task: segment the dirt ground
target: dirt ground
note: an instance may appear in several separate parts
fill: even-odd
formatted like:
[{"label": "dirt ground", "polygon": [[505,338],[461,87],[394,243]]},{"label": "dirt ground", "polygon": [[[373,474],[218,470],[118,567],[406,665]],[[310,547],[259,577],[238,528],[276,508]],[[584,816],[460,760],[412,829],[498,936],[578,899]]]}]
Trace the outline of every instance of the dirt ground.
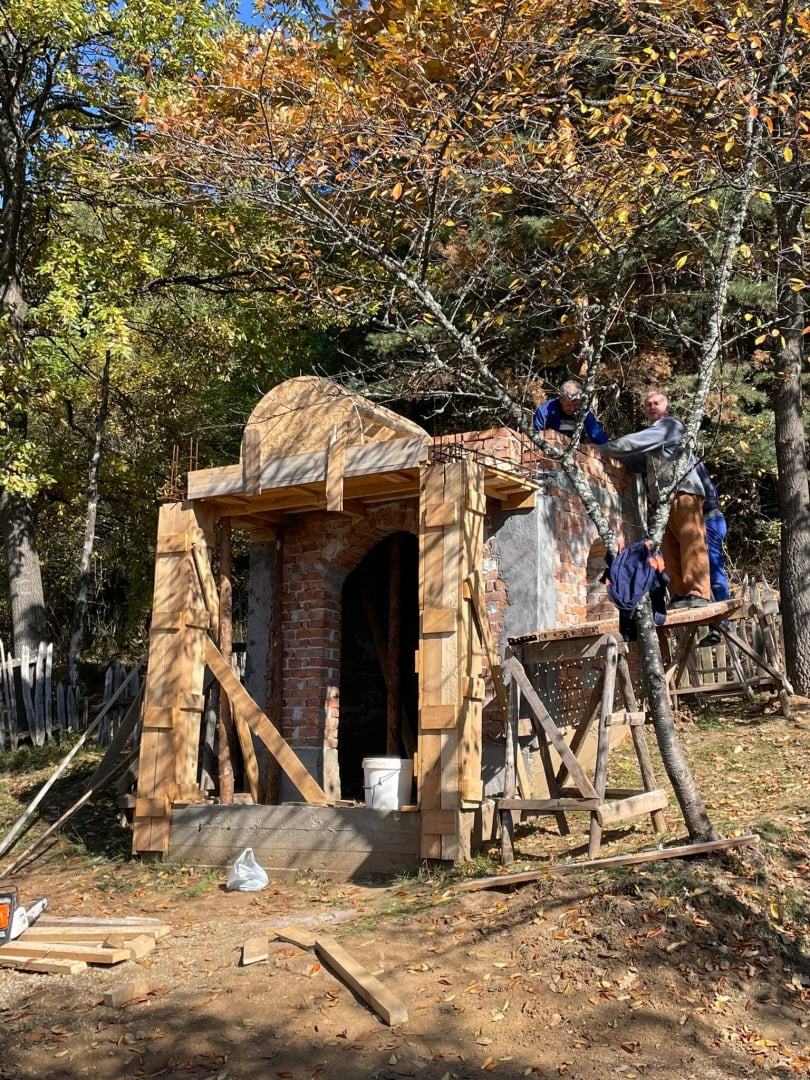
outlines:
[{"label": "dirt ground", "polygon": [[[810,1075],[810,920],[805,883],[810,860],[807,755],[810,748],[810,702],[793,698],[794,717],[786,722],[765,698],[683,720],[679,730],[715,828],[724,836],[756,832],[760,842],[728,853],[543,879],[519,886],[458,893],[463,875],[432,871],[386,884],[355,882],[337,885],[309,877],[249,894],[225,891],[225,875],[133,860],[98,842],[99,820],[89,816],[14,879],[25,904],[47,895],[50,915],[159,917],[173,930],[141,959],[70,975],[40,975],[0,969],[0,1080],[155,1077],[277,1078],[420,1077],[431,1080],[498,1075],[600,1080],[656,1077],[673,1080]],[[243,968],[239,961],[244,940],[293,922],[331,935],[407,1007],[408,1023],[390,1028],[309,950],[271,940],[268,960]],[[572,816],[572,836],[560,838],[547,818],[518,826],[516,871],[584,857],[587,821]],[[37,789],[34,779],[0,771],[0,833],[6,830]],[[648,819],[605,836],[604,856],[657,847]],[[101,1003],[104,991],[141,976],[149,980],[152,992],[126,1007],[110,1008]],[[686,838],[673,799],[666,846]],[[481,859],[466,874],[495,873],[498,861]]]}]

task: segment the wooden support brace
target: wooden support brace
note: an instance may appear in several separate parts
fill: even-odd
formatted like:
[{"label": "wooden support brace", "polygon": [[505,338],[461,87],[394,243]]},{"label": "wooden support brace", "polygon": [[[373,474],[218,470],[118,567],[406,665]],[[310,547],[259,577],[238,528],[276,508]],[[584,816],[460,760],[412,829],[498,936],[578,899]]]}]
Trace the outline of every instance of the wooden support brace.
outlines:
[{"label": "wooden support brace", "polygon": [[207,555],[205,550],[196,543],[192,547],[192,555],[198,578],[210,619],[210,627],[215,637],[219,638],[219,603],[218,588],[211,569]]},{"label": "wooden support brace", "polygon": [[427,608],[422,611],[422,634],[454,633],[457,629],[458,613],[454,608]]},{"label": "wooden support brace", "polygon": [[240,712],[250,729],[267,747],[306,802],[318,805],[327,805],[329,801],[325,793],[310,774],[276,728],[246,691],[212,640],[207,638],[205,644],[205,661],[229,698],[235,710]]},{"label": "wooden support brace", "polygon": [[599,823],[603,828],[641,815],[664,809],[668,806],[668,793],[662,789],[658,789],[633,796],[617,802],[603,804],[596,809],[596,816]]},{"label": "wooden support brace", "polygon": [[464,594],[470,600],[474,619],[486,653],[494,690],[501,714],[505,718],[508,711],[508,695],[504,682],[500,655],[493,638],[485,603],[483,587],[480,576],[477,571],[467,577],[464,583]]},{"label": "wooden support brace", "polygon": [[569,798],[561,797],[548,799],[516,798],[501,798],[496,800],[498,810],[523,810],[535,813],[555,815],[561,811],[596,811],[600,806],[598,798]]},{"label": "wooden support brace", "polygon": [[334,426],[327,452],[326,480],[325,487],[326,509],[333,512],[341,512],[344,507],[344,485],[346,450],[348,434],[347,424]]},{"label": "wooden support brace", "polygon": [[420,714],[420,723],[422,728],[426,730],[453,729],[458,726],[460,713],[458,706],[450,704],[451,705],[423,705]]},{"label": "wooden support brace", "polygon": [[611,726],[633,726],[644,725],[646,718],[646,714],[642,711],[635,711],[621,710],[608,714],[605,718],[606,725]]},{"label": "wooden support brace", "polygon": [[207,629],[210,625],[210,617],[208,611],[204,609],[198,610],[166,611],[157,610],[153,612],[150,627],[150,632],[176,632],[187,628],[200,629]]},{"label": "wooden support brace", "polygon": [[165,533],[158,538],[156,546],[156,556],[175,555],[184,555],[190,548],[191,544],[190,535],[186,532],[181,533]]}]

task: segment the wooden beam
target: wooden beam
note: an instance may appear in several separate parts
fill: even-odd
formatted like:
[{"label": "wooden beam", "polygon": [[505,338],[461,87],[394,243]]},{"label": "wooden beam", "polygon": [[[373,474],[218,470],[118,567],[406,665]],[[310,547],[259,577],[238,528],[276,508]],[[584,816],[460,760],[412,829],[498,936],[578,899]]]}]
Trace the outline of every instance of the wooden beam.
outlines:
[{"label": "wooden beam", "polygon": [[561,797],[548,799],[518,798],[501,798],[496,800],[499,809],[518,810],[523,810],[535,813],[556,814],[562,811],[592,811],[597,809],[600,801],[596,798],[569,798]]},{"label": "wooden beam", "polygon": [[400,660],[401,652],[402,598],[402,534],[395,534],[390,540],[389,563],[388,617],[387,659],[386,668],[387,699],[386,712],[386,754],[399,757],[402,734],[401,728],[402,708]]},{"label": "wooden beam", "polygon": [[339,425],[334,425],[327,452],[327,459],[325,485],[326,510],[333,512],[342,512],[344,503],[344,483],[346,450],[348,434],[346,423]]},{"label": "wooden beam", "polygon": [[632,796],[616,802],[602,804],[595,811],[598,822],[601,827],[606,827],[637,816],[665,809],[668,805],[668,793],[662,789],[657,789]]},{"label": "wooden beam", "polygon": [[610,869],[614,867],[641,864],[667,859],[684,858],[737,847],[752,845],[759,842],[758,834],[747,834],[742,836],[684,845],[668,849],[657,849],[645,852],[584,861],[579,863],[555,864],[535,870],[512,873],[472,880],[455,886],[453,891],[462,892],[508,886],[536,881],[547,875],[565,875],[582,871]]},{"label": "wooden beam", "polygon": [[309,773],[291,748],[241,684],[230,666],[226,662],[214,643],[208,638],[205,644],[205,661],[229,698],[235,710],[239,711],[252,731],[267,747],[306,802],[318,805],[327,805],[329,801],[325,793]]},{"label": "wooden beam", "polygon": [[351,957],[349,953],[332,938],[325,935],[318,935],[315,942],[316,952],[323,962],[331,969],[390,1026],[399,1026],[408,1023],[408,1013],[405,1005],[374,976],[365,968]]},{"label": "wooden beam", "polygon": [[486,653],[495,694],[502,717],[506,718],[509,708],[508,694],[504,683],[501,658],[493,637],[487,612],[483,585],[480,574],[477,570],[466,578],[465,585],[472,608],[474,619]]},{"label": "wooden beam", "polygon": [[207,555],[207,548],[203,548],[199,543],[193,543],[191,549],[195,567],[199,580],[201,588],[210,619],[210,627],[215,636],[219,639],[219,600],[217,587]]}]

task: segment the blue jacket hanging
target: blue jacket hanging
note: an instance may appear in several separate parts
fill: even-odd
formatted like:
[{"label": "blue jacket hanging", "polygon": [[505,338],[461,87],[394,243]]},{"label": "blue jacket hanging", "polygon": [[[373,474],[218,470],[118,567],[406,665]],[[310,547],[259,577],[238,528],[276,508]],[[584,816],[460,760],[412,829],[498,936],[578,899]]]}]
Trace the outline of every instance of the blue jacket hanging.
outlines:
[{"label": "blue jacket hanging", "polygon": [[634,616],[638,604],[649,592],[655,625],[663,625],[666,619],[666,588],[669,582],[660,553],[653,555],[651,551],[651,540],[642,540],[622,549],[616,556],[607,558],[607,568],[602,579],[606,584],[609,597],[619,610],[619,627],[624,641],[634,641],[637,637],[637,628]]}]

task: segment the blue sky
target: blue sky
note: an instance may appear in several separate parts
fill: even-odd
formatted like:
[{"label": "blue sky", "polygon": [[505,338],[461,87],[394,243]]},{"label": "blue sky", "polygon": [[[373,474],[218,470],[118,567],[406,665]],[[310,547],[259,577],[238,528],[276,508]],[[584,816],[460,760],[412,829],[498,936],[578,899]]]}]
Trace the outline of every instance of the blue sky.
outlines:
[{"label": "blue sky", "polygon": [[251,23],[253,20],[253,0],[238,0],[237,8],[239,17],[244,23]]}]

